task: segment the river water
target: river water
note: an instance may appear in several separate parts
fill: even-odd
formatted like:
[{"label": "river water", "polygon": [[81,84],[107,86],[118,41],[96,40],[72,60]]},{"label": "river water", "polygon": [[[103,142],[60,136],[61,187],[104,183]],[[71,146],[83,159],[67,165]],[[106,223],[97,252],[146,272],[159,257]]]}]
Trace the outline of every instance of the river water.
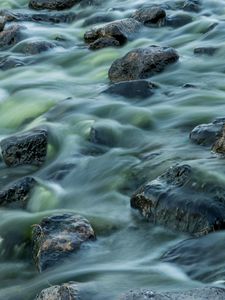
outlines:
[{"label": "river water", "polygon": [[[86,18],[100,12],[111,14],[118,19],[129,16],[137,7],[149,1],[130,1],[108,0],[95,7],[74,7],[72,11],[80,13],[80,19],[70,24],[54,24],[23,22],[28,39],[63,40],[66,45],[36,56],[36,63],[31,65],[0,72],[0,137],[3,138],[9,135],[41,125],[47,126],[50,133],[50,143],[46,164],[39,169],[28,167],[20,167],[8,170],[1,163],[0,176],[2,186],[26,174],[33,174],[40,184],[32,195],[26,211],[1,209],[0,226],[1,243],[0,250],[0,299],[31,300],[45,287],[70,281],[77,281],[88,295],[86,299],[116,299],[121,293],[134,288],[150,288],[162,290],[184,289],[201,286],[206,283],[223,283],[225,272],[221,271],[216,275],[200,281],[192,279],[178,266],[160,261],[162,254],[178,242],[189,237],[148,223],[131,210],[129,201],[131,195],[139,185],[156,177],[174,163],[187,163],[199,169],[203,178],[213,177],[225,184],[225,160],[210,152],[210,148],[193,145],[189,140],[189,133],[194,126],[224,116],[225,106],[225,43],[225,0],[203,0],[201,13],[190,13],[194,20],[185,26],[174,28],[169,27],[147,28],[133,41],[120,48],[109,48],[92,52],[83,44],[83,34],[91,26],[83,27],[83,23]],[[52,270],[39,274],[33,263],[29,246],[31,226],[39,222],[42,217],[63,211],[72,211],[87,217],[94,227],[97,237],[97,242],[85,246],[67,263],[61,264]],[[173,46],[181,56],[178,62],[150,79],[160,87],[153,96],[144,100],[119,97],[100,93],[109,86],[107,73],[112,62],[134,48],[150,45]],[[104,137],[110,146],[95,145],[89,141],[90,130],[93,126],[104,130]],[[213,56],[194,56],[193,49],[200,46],[217,46],[221,49]],[[62,166],[70,170],[65,178],[58,182],[47,179],[52,169]],[[1,8],[27,9],[27,0],[1,0]],[[18,51],[18,45],[0,53],[1,58],[10,54],[19,58],[23,56]],[[224,256],[221,249],[215,248],[215,254],[220,262],[217,267],[222,270]],[[195,84],[196,88],[182,88],[185,83]],[[208,30],[214,23],[219,23],[214,29]],[[167,9],[168,15],[178,12]],[[207,269],[207,261],[200,266]],[[151,1],[160,5],[163,1]]]}]

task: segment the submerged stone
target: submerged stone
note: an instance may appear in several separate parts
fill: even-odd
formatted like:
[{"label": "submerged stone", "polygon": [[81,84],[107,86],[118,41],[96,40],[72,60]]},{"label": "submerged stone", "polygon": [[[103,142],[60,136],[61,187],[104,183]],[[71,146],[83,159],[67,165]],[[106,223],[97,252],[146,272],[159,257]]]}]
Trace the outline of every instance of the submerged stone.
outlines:
[{"label": "submerged stone", "polygon": [[120,42],[114,38],[112,37],[104,37],[100,38],[95,41],[89,45],[89,49],[94,50],[103,49],[101,48],[110,47],[118,47],[120,46]]},{"label": "submerged stone", "polygon": [[112,85],[104,91],[104,93],[116,95],[119,95],[128,98],[140,98],[144,99],[149,97],[153,95],[154,93],[154,88],[156,88],[156,85],[148,81],[144,80],[135,80],[133,81],[127,81],[116,83]]},{"label": "submerged stone", "polygon": [[22,27],[18,25],[14,25],[9,27],[8,27],[4,29],[4,30],[0,32],[0,48],[5,49],[14,45],[21,41],[23,37],[22,38],[22,33],[21,31]]},{"label": "submerged stone", "polygon": [[199,55],[204,55],[213,56],[218,50],[218,48],[216,47],[199,47],[194,49],[194,54]]},{"label": "submerged stone", "polygon": [[193,17],[188,14],[183,13],[179,13],[167,17],[165,23],[165,25],[175,28],[181,27],[186,25],[187,24],[191,23],[193,19],[191,18]]},{"label": "submerged stone", "polygon": [[34,225],[32,234],[33,248],[33,255],[35,263],[37,267],[40,272],[45,270],[56,265],[64,260],[79,249],[82,243],[95,240],[95,234],[89,222],[84,218],[80,216],[72,214],[61,214],[55,215],[42,219],[41,223],[37,225]]},{"label": "submerged stone", "polygon": [[133,50],[129,52],[124,56],[114,61],[109,70],[108,74],[109,78],[112,82],[116,82],[133,80],[144,79],[164,70],[166,66],[175,62],[180,58],[177,53],[173,48],[165,47],[153,46],[145,48],[140,48]]},{"label": "submerged stone", "polygon": [[[90,48],[93,48],[92,43],[101,43],[97,40],[101,39],[103,45],[103,41],[104,43],[104,47],[111,46],[112,46],[112,40],[117,40],[117,45],[114,41],[114,46],[119,46],[134,38],[135,34],[139,31],[141,27],[141,23],[131,18],[126,18],[128,19],[124,19],[112,22],[102,26],[103,27],[94,28],[88,31],[84,34],[84,39],[86,43],[90,44]],[[109,45],[107,45],[107,40],[109,43]]]},{"label": "submerged stone", "polygon": [[78,288],[77,284],[72,282],[68,282],[70,283],[64,283],[66,284],[52,286],[41,291],[41,293],[37,296],[35,300],[78,300],[80,299],[79,295]]},{"label": "submerged stone", "polygon": [[26,207],[29,196],[36,182],[34,178],[32,177],[25,177],[21,179],[20,179],[9,185],[2,190],[0,192],[0,207],[22,208]]},{"label": "submerged stone", "polygon": [[165,10],[160,7],[145,7],[138,9],[132,16],[134,19],[144,24],[144,25],[159,24],[163,21],[166,16],[166,14]]},{"label": "submerged stone", "polygon": [[4,30],[6,22],[6,19],[4,17],[0,17],[0,32]]},{"label": "submerged stone", "polygon": [[40,53],[48,51],[56,47],[56,44],[52,43],[54,42],[44,41],[28,41],[21,45],[20,46],[18,50],[24,54],[27,55],[33,55],[40,54]]},{"label": "submerged stone", "polygon": [[184,10],[192,12],[196,12],[196,13],[200,12],[201,8],[201,5],[199,0],[186,0],[185,2],[184,0],[183,8]]},{"label": "submerged stone", "polygon": [[29,5],[30,8],[39,10],[41,9],[58,10],[62,10],[71,8],[76,4],[78,4],[83,1],[81,0],[30,0]]},{"label": "submerged stone", "polygon": [[168,169],[164,174],[144,185],[138,190],[134,194],[131,199],[131,207],[140,211],[143,217],[153,224],[165,226],[170,229],[177,231],[191,234],[197,236],[208,234],[210,232],[225,229],[225,189],[215,182],[206,182],[198,171],[187,165],[177,165]]},{"label": "submerged stone", "polygon": [[48,134],[46,130],[42,129],[35,129],[30,131],[29,131],[3,139],[0,143],[1,154],[4,162],[9,167],[15,167],[21,165],[26,165],[26,164],[39,166],[43,164],[45,161],[47,153],[48,139]]},{"label": "submerged stone", "polygon": [[120,300],[144,300],[148,299],[157,300],[209,300],[213,299],[216,300],[220,300],[224,299],[225,295],[225,290],[224,288],[214,287],[202,287],[204,288],[199,288],[195,289],[182,291],[168,292],[158,292],[151,290],[146,290],[132,291],[121,297]]},{"label": "submerged stone", "polygon": [[0,59],[0,69],[4,71],[10,69],[18,67],[24,66],[27,64],[24,61],[15,57],[7,57]]}]

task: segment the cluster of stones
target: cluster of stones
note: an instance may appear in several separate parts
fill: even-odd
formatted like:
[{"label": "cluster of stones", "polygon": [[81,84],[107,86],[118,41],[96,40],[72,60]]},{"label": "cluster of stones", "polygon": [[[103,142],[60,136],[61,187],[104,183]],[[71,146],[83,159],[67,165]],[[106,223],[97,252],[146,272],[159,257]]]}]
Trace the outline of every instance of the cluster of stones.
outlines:
[{"label": "cluster of stones", "polygon": [[[225,188],[213,182],[200,182],[197,170],[188,165],[177,165],[170,168],[160,176],[139,188],[132,196],[130,201],[131,207],[140,211],[141,215],[153,224],[165,226],[173,230],[187,233],[197,237],[216,231],[225,229]],[[70,258],[85,243],[94,241],[96,237],[91,224],[84,217],[70,213],[52,215],[42,219],[39,224],[33,225],[32,238],[33,258],[39,272],[43,272]],[[166,67],[178,61],[179,56],[176,50],[172,48],[152,45],[148,47],[135,49],[113,62],[108,73],[109,79],[112,84],[105,92],[130,97],[146,98],[152,95],[157,85],[146,80],[157,73],[164,71]],[[88,30],[84,35],[84,40],[88,45],[89,49],[95,50],[107,47],[118,47],[135,38],[144,26],[181,26],[193,20],[188,15],[182,16],[167,16],[165,9],[153,6],[138,9],[130,18],[113,21],[105,25]],[[31,165],[40,167],[46,162],[48,142],[48,130],[38,128],[33,130],[6,138],[0,142],[1,156],[5,166],[11,168],[23,165]],[[69,12],[24,12],[4,10],[1,14],[0,25],[0,48],[4,49],[13,46],[24,38],[23,27],[19,25],[7,26],[7,23],[24,21],[45,22],[57,23],[61,22],[68,23],[72,22],[77,18],[76,14]],[[121,296],[121,300],[140,299],[223,299],[225,295],[225,289],[210,287],[186,291],[160,293],[148,290],[140,291],[133,291]],[[197,126],[190,134],[190,139],[199,145],[211,146],[213,151],[221,154],[225,154],[225,119],[218,119],[212,123]],[[13,183],[0,192],[0,206],[26,208],[29,197],[37,181],[31,176],[27,176]],[[35,299],[39,300],[50,299],[56,300],[79,299],[79,284],[70,282],[44,289]],[[64,10],[86,1],[79,0],[30,0],[29,7],[35,10]],[[28,44],[23,51],[33,55],[54,48],[56,44],[46,41],[36,41]],[[183,1],[182,8],[188,11],[200,12],[200,3],[196,0]],[[185,241],[163,256],[164,261],[175,261],[174,252],[186,250]],[[0,64],[2,70],[24,64],[22,61],[8,59]],[[213,55],[217,49],[212,47],[208,48],[199,47],[195,49],[193,53]],[[91,141],[99,142],[98,133],[93,127],[91,133]],[[194,239],[194,243],[198,243],[201,239]],[[191,255],[187,250],[186,256]]]}]

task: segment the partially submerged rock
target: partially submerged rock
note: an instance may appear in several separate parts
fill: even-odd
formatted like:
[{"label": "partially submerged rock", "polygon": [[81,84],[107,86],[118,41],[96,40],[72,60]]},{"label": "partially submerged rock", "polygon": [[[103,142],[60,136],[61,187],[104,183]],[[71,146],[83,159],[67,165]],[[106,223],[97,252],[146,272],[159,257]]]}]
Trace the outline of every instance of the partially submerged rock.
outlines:
[{"label": "partially submerged rock", "polygon": [[41,293],[37,296],[35,300],[78,300],[80,299],[78,291],[78,287],[76,283],[72,282],[68,282],[70,283],[64,283],[66,284],[52,286],[41,291]]},{"label": "partially submerged rock", "polygon": [[25,64],[27,63],[23,60],[15,57],[12,57],[8,56],[10,57],[5,57],[1,59],[0,60],[0,69],[4,71],[10,69],[19,67],[27,65]]},{"label": "partially submerged rock", "polygon": [[89,49],[94,50],[96,50],[108,47],[119,47],[121,45],[119,41],[112,37],[104,37],[100,38],[93,42],[89,45]]},{"label": "partially submerged rock", "polygon": [[4,17],[0,17],[0,32],[4,30],[6,22],[6,19]]},{"label": "partially submerged rock", "polygon": [[116,82],[133,80],[144,79],[164,70],[166,66],[175,62],[179,59],[178,53],[172,48],[168,47],[151,46],[146,48],[140,48],[133,50],[129,52],[124,56],[114,61],[109,70],[108,74],[109,78],[112,82]]},{"label": "partially submerged rock", "polygon": [[191,141],[197,144],[207,146],[212,146],[216,143],[217,144],[221,139],[223,134],[223,130],[225,123],[225,118],[217,118],[216,120],[211,123],[198,125],[191,131],[190,136]]},{"label": "partially submerged rock", "polygon": [[0,33],[0,48],[2,49],[6,49],[16,44],[20,41],[21,41],[23,37],[22,34],[21,30],[24,28],[18,25],[13,25],[11,26],[6,28],[2,31]]},{"label": "partially submerged rock", "polygon": [[84,218],[80,216],[72,214],[58,214],[42,219],[41,223],[37,225],[34,225],[32,234],[33,246],[33,256],[37,267],[40,272],[54,266],[58,263],[63,261],[80,248],[81,244],[85,242],[94,240],[95,238],[94,230],[92,228],[89,222]]},{"label": "partially submerged rock", "polygon": [[36,182],[34,178],[32,177],[25,177],[23,178],[18,180],[4,188],[4,189],[0,191],[0,207],[22,208],[26,207],[29,196]]},{"label": "partially submerged rock", "polygon": [[209,300],[213,299],[216,300],[220,300],[224,299],[225,295],[225,290],[224,288],[214,287],[202,287],[204,288],[200,288],[189,290],[184,291],[166,292],[158,292],[150,290],[148,290],[132,291],[121,297],[120,300],[144,300],[148,299],[157,300]]},{"label": "partially submerged rock", "polygon": [[165,226],[175,231],[185,232],[197,236],[208,234],[210,232],[225,229],[225,189],[216,182],[206,182],[198,171],[192,168],[188,165],[177,165],[168,169],[164,174],[144,185],[138,190],[134,194],[131,199],[131,207],[139,210],[143,217],[153,224]]},{"label": "partially submerged rock", "polygon": [[175,28],[181,27],[186,25],[187,24],[191,23],[193,19],[191,18],[193,17],[186,13],[177,13],[172,15],[171,15],[167,17],[164,23],[167,27],[168,26]]},{"label": "partially submerged rock", "polygon": [[26,165],[26,164],[39,166],[43,164],[45,161],[47,153],[48,139],[48,134],[46,130],[42,129],[33,129],[35,130],[28,131],[21,134],[15,135],[2,140],[0,144],[1,153],[3,160],[8,167],[13,167],[21,165]]},{"label": "partially submerged rock", "polygon": [[212,56],[218,51],[218,47],[198,47],[194,49],[194,54],[199,55],[205,55]]},{"label": "partially submerged rock", "polygon": [[203,282],[214,282],[221,279],[225,277],[225,252],[220,250],[224,249],[225,237],[225,231],[221,231],[196,239],[189,239],[181,242],[170,248],[162,257],[162,262],[174,263],[180,267],[191,279],[196,280]]},{"label": "partially submerged rock", "polygon": [[94,43],[98,43],[99,46],[100,42],[101,42],[102,47],[101,48],[109,46],[112,46],[112,40],[114,40],[114,46],[118,46],[122,45],[133,38],[141,28],[141,23],[131,18],[126,18],[128,19],[124,19],[112,22],[100,27],[94,28],[88,31],[84,34],[84,39],[86,43],[90,44],[91,49],[96,48],[91,45]]},{"label": "partially submerged rock", "polygon": [[145,25],[154,25],[162,23],[166,16],[166,11],[160,7],[152,6],[154,7],[144,7],[137,10],[132,16],[134,19],[144,24]]},{"label": "partially submerged rock", "polygon": [[30,0],[29,5],[30,8],[38,10],[42,9],[57,10],[61,10],[68,9],[72,7],[76,4],[78,4],[83,1],[81,0]]},{"label": "partially submerged rock", "polygon": [[197,13],[200,12],[201,8],[201,4],[199,0],[185,0],[184,5],[183,3],[183,8],[184,10]]},{"label": "partially submerged rock", "polygon": [[39,54],[43,52],[46,52],[56,47],[56,44],[52,42],[48,41],[25,41],[23,44],[23,45],[18,46],[17,52],[18,51],[26,55],[34,55]]},{"label": "partially submerged rock", "polygon": [[134,80],[132,81],[127,81],[116,83],[112,85],[103,92],[109,94],[110,94],[123,96],[127,98],[143,98],[141,99],[147,98],[153,95],[154,94],[154,90],[156,87],[156,85],[148,81],[144,80]]}]

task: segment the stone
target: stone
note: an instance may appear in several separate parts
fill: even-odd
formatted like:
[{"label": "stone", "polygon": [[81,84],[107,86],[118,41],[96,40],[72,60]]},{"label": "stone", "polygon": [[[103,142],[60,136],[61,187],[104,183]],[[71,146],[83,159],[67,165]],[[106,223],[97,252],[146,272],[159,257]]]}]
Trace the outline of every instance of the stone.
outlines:
[{"label": "stone", "polygon": [[[99,39],[108,38],[116,40],[118,43],[118,45],[122,45],[126,43],[128,40],[132,40],[141,28],[141,23],[131,18],[127,18],[127,19],[118,20],[96,28],[94,28],[88,31],[84,34],[84,39],[86,43],[90,44],[95,42]],[[105,46],[107,46],[107,43],[105,43]]]},{"label": "stone", "polygon": [[0,17],[0,32],[2,32],[4,30],[6,22],[6,19],[4,17]]},{"label": "stone", "polygon": [[38,295],[37,296],[35,300],[78,300],[80,299],[79,295],[78,288],[77,284],[73,282],[68,282],[70,283],[64,283],[66,284],[52,286],[41,291],[42,292]]},{"label": "stone", "polygon": [[24,208],[27,206],[27,202],[29,198],[31,192],[36,183],[35,179],[32,177],[25,177],[21,179],[20,179],[9,185],[2,190],[0,192],[0,207],[22,208]]},{"label": "stone", "polygon": [[201,8],[200,1],[198,0],[186,0],[183,5],[183,10],[184,10],[197,13],[200,12]]},{"label": "stone", "polygon": [[216,47],[199,47],[194,49],[194,54],[199,55],[204,55],[213,56],[218,50],[218,48]]},{"label": "stone", "polygon": [[191,23],[193,19],[191,18],[193,17],[188,14],[182,13],[178,13],[171,15],[166,18],[165,23],[166,26],[169,26],[174,28],[178,28],[186,25],[187,24]]},{"label": "stone", "polygon": [[56,10],[62,10],[71,8],[75,5],[83,1],[81,0],[30,0],[29,5],[30,8],[33,9],[39,10],[43,9]]},{"label": "stone", "polygon": [[18,51],[26,55],[34,55],[39,54],[43,52],[46,52],[56,47],[56,44],[52,42],[46,41],[26,41],[25,43],[18,48]]},{"label": "stone", "polygon": [[24,66],[27,64],[24,61],[15,57],[12,57],[8,56],[10,57],[5,57],[1,59],[0,60],[0,69],[4,71],[7,70],[18,67]]},{"label": "stone", "polygon": [[153,95],[154,94],[154,90],[156,87],[156,85],[148,81],[144,80],[135,80],[133,81],[127,81],[116,83],[112,85],[103,92],[105,93],[115,95],[119,95],[129,99],[136,98],[144,99],[149,97]]},{"label": "stone", "polygon": [[95,234],[89,222],[84,218],[80,216],[72,214],[66,213],[68,214],[60,214],[47,217],[43,218],[39,224],[33,226],[32,238],[33,244],[33,257],[36,265],[39,271],[41,272],[54,266],[68,258],[72,254],[76,252],[81,246],[85,242],[91,241],[95,240]]},{"label": "stone", "polygon": [[6,28],[2,31],[0,33],[0,48],[3,50],[15,45],[23,39],[23,36],[21,30],[24,27],[22,27],[18,25],[13,25],[11,26]]},{"label": "stone", "polygon": [[48,134],[46,130],[42,129],[34,129],[29,131],[3,139],[0,143],[1,154],[4,162],[9,167],[15,167],[21,165],[33,165],[38,166],[42,165],[45,161],[47,153],[48,139]]},{"label": "stone", "polygon": [[144,24],[145,25],[158,24],[162,23],[166,16],[166,11],[160,7],[156,7],[152,6],[154,7],[144,7],[137,10],[132,16],[134,19]]},{"label": "stone", "polygon": [[212,146],[222,137],[224,125],[225,125],[225,118],[217,118],[216,120],[211,123],[198,125],[191,131],[190,136],[191,141],[197,144],[205,146]]},{"label": "stone", "polygon": [[148,220],[152,224],[165,226],[167,228],[179,232],[188,233],[195,236],[200,236],[205,235],[211,232],[225,229],[225,190],[223,186],[213,181],[207,181],[202,175],[199,170],[187,165],[175,165],[160,176],[153,180],[145,184],[136,191],[131,198],[131,207],[138,210],[144,218]]},{"label": "stone", "polygon": [[225,290],[224,288],[214,287],[202,287],[204,288],[199,288],[195,289],[182,291],[168,292],[158,292],[151,290],[147,290],[131,291],[125,295],[124,295],[119,299],[122,300],[144,300],[148,299],[155,300],[212,300],[210,299],[219,300],[223,300],[225,296]]},{"label": "stone", "polygon": [[104,38],[100,38],[95,41],[89,45],[89,49],[94,50],[96,50],[108,47],[118,47],[120,46],[120,42],[114,38],[112,37],[102,37]]},{"label": "stone", "polygon": [[111,82],[115,82],[135,80],[144,79],[164,70],[166,66],[176,62],[179,58],[178,54],[173,48],[165,47],[154,46],[150,46],[146,48],[138,48],[131,51],[121,58],[118,59],[113,62],[109,70],[108,75]]}]

